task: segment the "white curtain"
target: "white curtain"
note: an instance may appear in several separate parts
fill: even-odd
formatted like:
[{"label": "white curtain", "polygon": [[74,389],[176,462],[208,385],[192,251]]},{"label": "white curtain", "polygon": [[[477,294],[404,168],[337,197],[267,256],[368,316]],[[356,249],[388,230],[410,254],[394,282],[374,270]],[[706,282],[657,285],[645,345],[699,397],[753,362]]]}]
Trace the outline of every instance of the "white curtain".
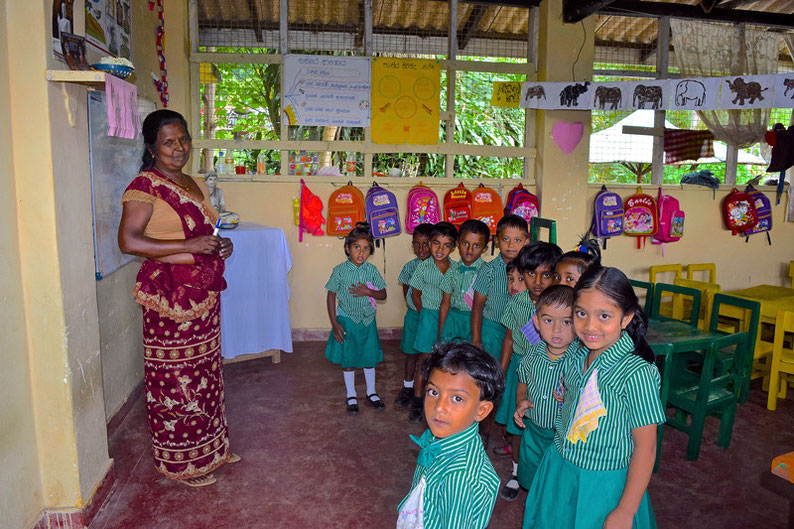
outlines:
[{"label": "white curtain", "polygon": [[[779,34],[748,30],[741,24],[735,25],[672,19],[671,26],[675,57],[683,77],[729,76],[777,73],[778,57],[782,42]],[[748,110],[726,110],[698,111],[699,116],[716,138],[736,148],[745,148],[761,141],[767,128],[770,115],[770,109],[752,109]]]}]

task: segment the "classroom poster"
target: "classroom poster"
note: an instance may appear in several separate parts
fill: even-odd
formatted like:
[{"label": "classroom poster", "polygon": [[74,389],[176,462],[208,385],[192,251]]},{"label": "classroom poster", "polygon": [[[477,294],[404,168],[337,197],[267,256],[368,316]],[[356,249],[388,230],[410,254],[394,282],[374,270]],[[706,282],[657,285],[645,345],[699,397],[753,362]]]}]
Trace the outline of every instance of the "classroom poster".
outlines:
[{"label": "classroom poster", "polygon": [[439,139],[439,119],[440,75],[441,67],[439,61],[433,60],[390,58],[373,58],[371,74],[372,86],[371,92],[372,138],[373,143],[384,144],[395,144],[402,143],[420,145],[437,144]]},{"label": "classroom poster", "polygon": [[85,0],[86,11],[85,16],[86,41],[104,53],[120,57],[131,58],[130,47],[131,23],[130,0]]},{"label": "classroom poster", "polygon": [[285,93],[285,112],[290,125],[324,126],[366,127],[370,125],[370,59],[361,57],[321,56],[289,54],[284,57]]},{"label": "classroom poster", "polygon": [[491,101],[491,106],[513,108],[519,108],[519,104],[521,100],[522,90],[522,82],[501,82],[497,81],[493,83],[493,89]]}]

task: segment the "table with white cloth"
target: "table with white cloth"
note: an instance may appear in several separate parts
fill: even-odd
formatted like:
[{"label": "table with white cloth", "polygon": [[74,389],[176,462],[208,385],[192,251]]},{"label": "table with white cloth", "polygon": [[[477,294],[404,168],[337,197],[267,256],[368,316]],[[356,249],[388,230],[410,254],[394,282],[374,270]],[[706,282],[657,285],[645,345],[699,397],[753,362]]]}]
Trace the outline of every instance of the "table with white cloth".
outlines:
[{"label": "table with white cloth", "polygon": [[234,230],[222,230],[219,235],[231,239],[234,246],[232,255],[226,262],[225,277],[228,287],[221,295],[221,338],[222,354],[225,359],[243,360],[255,357],[272,356],[274,364],[280,362],[280,352],[293,352],[288,303],[290,295],[288,273],[292,265],[291,256],[284,232],[280,229],[249,222],[241,222]]}]

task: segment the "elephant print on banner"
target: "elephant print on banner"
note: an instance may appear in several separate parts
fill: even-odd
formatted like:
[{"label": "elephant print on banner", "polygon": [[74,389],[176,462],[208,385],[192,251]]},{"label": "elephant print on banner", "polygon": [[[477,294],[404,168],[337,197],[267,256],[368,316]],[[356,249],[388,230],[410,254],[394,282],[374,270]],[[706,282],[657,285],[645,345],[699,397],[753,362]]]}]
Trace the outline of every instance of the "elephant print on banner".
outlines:
[{"label": "elephant print on banner", "polygon": [[704,84],[702,82],[694,80],[682,80],[676,85],[675,96],[675,105],[683,107],[687,105],[690,101],[694,103],[695,106],[702,107],[705,101],[706,91]]},{"label": "elephant print on banner", "polygon": [[646,109],[646,104],[650,104],[650,109],[658,109],[663,108],[663,90],[662,86],[648,86],[640,84],[634,88],[632,106],[639,109]]},{"label": "elephant print on banner", "polygon": [[608,107],[611,110],[615,110],[619,108],[622,102],[622,90],[618,87],[614,87],[600,86],[596,88],[595,95],[595,103],[599,109],[607,109],[606,105],[612,105]]},{"label": "elephant print on banner", "polygon": [[578,106],[578,99],[581,94],[586,93],[591,82],[587,81],[583,83],[576,83],[565,86],[560,93],[560,105],[567,107],[574,107]]}]

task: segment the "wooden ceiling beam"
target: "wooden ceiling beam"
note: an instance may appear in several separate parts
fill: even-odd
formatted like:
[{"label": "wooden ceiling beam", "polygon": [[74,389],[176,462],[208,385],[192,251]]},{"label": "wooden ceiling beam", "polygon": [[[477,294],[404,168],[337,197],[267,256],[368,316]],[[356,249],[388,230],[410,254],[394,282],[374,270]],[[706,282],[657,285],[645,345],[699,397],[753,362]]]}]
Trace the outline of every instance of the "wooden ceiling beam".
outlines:
[{"label": "wooden ceiling beam", "polygon": [[478,28],[481,21],[487,11],[488,7],[481,4],[475,4],[472,9],[469,16],[458,34],[458,50],[464,50]]},{"label": "wooden ceiling beam", "polygon": [[794,27],[794,15],[769,12],[725,9],[720,6],[715,8],[708,14],[704,13],[700,6],[663,2],[654,2],[623,0],[616,0],[601,8],[598,13],[604,15],[637,16],[657,17],[666,16],[678,18],[717,22],[740,23],[789,29]]},{"label": "wooden ceiling beam", "polygon": [[563,0],[563,23],[575,23],[599,11],[606,6],[610,4],[614,0]]},{"label": "wooden ceiling beam", "polygon": [[717,4],[717,7],[725,9],[732,9],[756,2],[758,0],[727,0],[721,2]]},{"label": "wooden ceiling beam", "polygon": [[249,11],[254,19],[255,33],[256,38],[257,42],[263,42],[263,36],[262,34],[263,30],[261,17],[258,6],[257,0],[248,0],[248,5]]}]

